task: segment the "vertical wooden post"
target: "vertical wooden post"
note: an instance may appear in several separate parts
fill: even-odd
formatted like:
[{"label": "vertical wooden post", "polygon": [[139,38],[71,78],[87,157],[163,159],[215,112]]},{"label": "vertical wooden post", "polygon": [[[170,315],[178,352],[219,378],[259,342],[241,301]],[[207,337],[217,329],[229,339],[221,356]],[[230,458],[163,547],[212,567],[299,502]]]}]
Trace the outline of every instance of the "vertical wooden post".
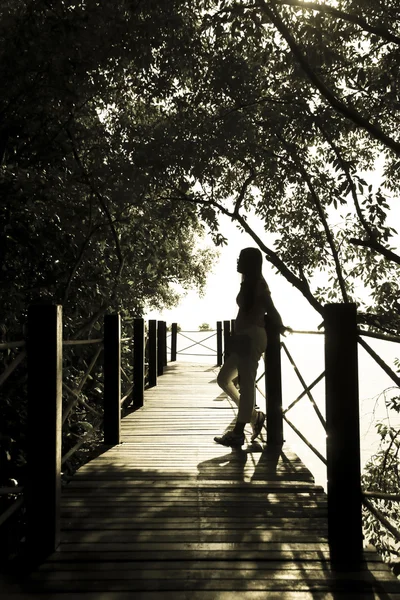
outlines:
[{"label": "vertical wooden post", "polygon": [[60,542],[61,451],[62,385],[62,307],[54,305],[34,305],[28,309],[28,338],[27,345],[28,367],[28,473],[26,489],[27,517],[27,553],[30,561],[38,562],[56,549]]},{"label": "vertical wooden post", "polygon": [[121,326],[119,313],[118,314],[106,315],[104,319],[104,443],[107,445],[116,445],[120,443],[121,399]]},{"label": "vertical wooden post", "polygon": [[145,326],[144,319],[136,318],[138,319],[134,319],[133,330],[134,343],[133,352],[133,406],[136,408],[142,407],[144,403],[144,389],[145,367]]},{"label": "vertical wooden post", "polygon": [[357,334],[357,313],[355,304],[332,304],[324,306],[325,342],[327,453],[328,530],[331,559],[334,563],[359,562],[362,558],[362,509],[360,455],[358,369]]},{"label": "vertical wooden post", "polygon": [[177,359],[177,323],[172,323],[171,330],[171,362],[175,362]]},{"label": "vertical wooden post", "polygon": [[218,320],[217,325],[217,366],[222,366],[223,362],[222,339],[223,341],[222,334],[222,322]]},{"label": "vertical wooden post", "polygon": [[157,320],[149,320],[149,329],[148,333],[149,339],[148,343],[149,353],[149,363],[148,386],[149,388],[153,387],[157,385]]},{"label": "vertical wooden post", "polygon": [[168,364],[167,342],[167,323],[164,321],[162,321],[162,335],[163,355],[163,365],[165,368]]},{"label": "vertical wooden post", "polygon": [[235,324],[236,320],[235,319],[231,319],[231,322],[230,331],[232,335],[235,333]]},{"label": "vertical wooden post", "polygon": [[163,328],[162,323],[163,322],[159,321],[157,331],[157,375],[162,377],[164,366],[164,353],[163,332]]},{"label": "vertical wooden post", "polygon": [[280,331],[266,318],[267,346],[265,354],[265,383],[266,397],[267,443],[271,445],[282,444],[284,440],[283,435],[282,398],[281,359],[281,352]]},{"label": "vertical wooden post", "polygon": [[223,329],[224,349],[224,360],[229,356],[229,352],[227,351],[230,335],[230,326],[231,324],[229,320],[225,320],[223,323]]}]

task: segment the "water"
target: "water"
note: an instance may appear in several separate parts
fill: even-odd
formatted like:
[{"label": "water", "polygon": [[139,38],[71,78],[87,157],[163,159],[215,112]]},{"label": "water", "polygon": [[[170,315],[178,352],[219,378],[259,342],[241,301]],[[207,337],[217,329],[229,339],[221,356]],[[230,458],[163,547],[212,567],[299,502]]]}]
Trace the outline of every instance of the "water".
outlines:
[{"label": "water", "polygon": [[[375,424],[382,420],[400,428],[400,416],[386,408],[385,399],[399,394],[399,389],[360,345],[359,348],[360,447],[362,468],[379,447],[379,437],[376,432]],[[297,334],[287,336],[283,339],[306,384],[310,385],[324,370],[324,335],[315,335]],[[216,364],[216,332],[196,332],[180,332],[177,340],[178,360],[206,364]],[[326,435],[322,425],[308,397],[304,396],[286,415],[318,451],[324,456],[326,455]],[[284,433],[285,439],[292,449],[296,452],[313,474],[317,483],[326,488],[326,468],[320,460],[285,422]],[[287,408],[303,391],[303,387],[284,352],[282,350],[282,371],[283,409]],[[367,343],[393,368],[393,359],[400,356],[399,344],[366,338]],[[321,413],[325,418],[325,380],[323,379],[312,390],[313,397]],[[257,391],[257,404],[265,411],[265,398]],[[263,374],[263,361],[260,361],[258,376]],[[262,390],[264,386],[263,379],[259,384]]]}]

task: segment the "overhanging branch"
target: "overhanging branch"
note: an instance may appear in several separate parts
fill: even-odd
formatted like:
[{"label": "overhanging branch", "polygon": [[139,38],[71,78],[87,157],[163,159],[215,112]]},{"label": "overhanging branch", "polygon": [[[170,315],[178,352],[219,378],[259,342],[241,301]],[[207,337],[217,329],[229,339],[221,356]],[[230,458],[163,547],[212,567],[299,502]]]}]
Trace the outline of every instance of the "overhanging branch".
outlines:
[{"label": "overhanging branch", "polygon": [[117,278],[118,278],[122,270],[124,262],[124,258],[122,254],[120,243],[114,224],[112,217],[104,198],[95,187],[92,182],[86,169],[83,164],[76,147],[74,139],[70,130],[67,128],[66,130],[69,138],[72,144],[72,149],[74,157],[84,177],[84,178],[90,189],[97,199],[102,209],[105,214],[109,224],[115,244],[117,256],[120,264],[117,274]]},{"label": "overhanging branch", "polygon": [[363,30],[373,34],[397,45],[400,45],[400,38],[383,27],[372,25],[365,19],[363,17],[343,11],[328,5],[314,2],[304,2],[300,0],[274,0],[275,4],[298,7],[304,10],[322,12],[320,13],[328,14],[359,26]]},{"label": "overhanging branch", "polygon": [[371,249],[384,256],[389,260],[396,263],[400,265],[400,256],[395,253],[384,246],[378,242],[372,239],[362,240],[355,238],[350,238],[349,243],[359,246]]},{"label": "overhanging branch", "polygon": [[223,214],[230,217],[234,221],[238,222],[243,229],[257,244],[261,251],[265,253],[265,257],[286,279],[290,283],[301,292],[315,310],[323,316],[323,307],[314,297],[306,280],[304,274],[302,279],[296,276],[286,265],[273,250],[270,249],[252,229],[248,224],[245,218],[238,212],[231,212],[218,202],[206,200],[179,192],[179,196],[174,198],[180,200],[196,204],[212,206],[216,208]]},{"label": "overhanging branch", "polygon": [[264,0],[260,0],[260,7],[262,11],[273,24],[285,40],[297,61],[309,79],[320,93],[330,105],[345,117],[350,120],[359,127],[369,132],[374,139],[380,142],[393,151],[396,155],[400,156],[400,144],[383,132],[379,126],[375,125],[357,111],[347,105],[330,90],[315,72],[306,58],[286,25],[274,8],[267,4]]},{"label": "overhanging branch", "polygon": [[336,273],[344,302],[348,302],[349,301],[338,253],[334,239],[331,231],[323,208],[311,178],[301,159],[298,158],[297,148],[293,148],[280,136],[278,136],[281,141],[284,145],[294,164],[299,171],[303,180],[308,188],[313,203],[325,232],[326,238],[331,251],[335,266]]}]

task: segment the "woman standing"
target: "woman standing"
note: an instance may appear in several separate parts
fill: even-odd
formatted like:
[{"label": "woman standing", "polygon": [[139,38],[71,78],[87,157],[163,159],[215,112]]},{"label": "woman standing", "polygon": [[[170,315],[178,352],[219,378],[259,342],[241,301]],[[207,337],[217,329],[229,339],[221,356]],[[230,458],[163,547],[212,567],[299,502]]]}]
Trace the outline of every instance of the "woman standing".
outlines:
[{"label": "woman standing", "polygon": [[[237,265],[237,271],[242,274],[242,281],[239,293],[236,300],[239,308],[235,323],[235,334],[231,337],[228,349],[229,355],[219,373],[217,380],[218,384],[238,406],[238,412],[236,422],[233,429],[214,439],[217,443],[225,446],[240,447],[244,444],[244,428],[247,423],[252,423],[252,442],[256,439],[260,433],[265,420],[265,414],[261,411],[255,409],[255,382],[259,360],[267,347],[267,336],[265,328],[265,313],[280,329],[285,330],[281,318],[272,301],[270,291],[266,282],[262,275],[262,254],[257,248],[246,248],[241,251]],[[239,376],[240,383],[240,395],[233,381]]]}]

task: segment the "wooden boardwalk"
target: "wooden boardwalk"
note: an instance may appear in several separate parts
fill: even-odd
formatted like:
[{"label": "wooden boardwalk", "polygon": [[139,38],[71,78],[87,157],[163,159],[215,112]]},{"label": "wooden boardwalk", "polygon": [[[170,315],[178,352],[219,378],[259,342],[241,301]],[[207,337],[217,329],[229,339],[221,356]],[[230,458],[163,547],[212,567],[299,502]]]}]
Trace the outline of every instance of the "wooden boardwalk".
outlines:
[{"label": "wooden boardwalk", "polygon": [[234,416],[233,408],[216,384],[216,368],[172,362],[154,388],[145,392],[145,406],[125,417],[122,423],[123,443],[106,451],[79,470],[62,496],[62,541],[58,550],[24,582],[8,584],[0,598],[15,600],[32,598],[67,600],[223,600],[400,599],[400,584],[372,549],[365,549],[365,565],[356,572],[334,572],[330,567],[327,541],[326,496],[322,488],[314,484],[313,477],[294,453],[284,446],[282,451],[266,448],[264,436],[260,443],[248,444],[240,451],[233,451],[213,443],[213,437],[229,426]]}]

